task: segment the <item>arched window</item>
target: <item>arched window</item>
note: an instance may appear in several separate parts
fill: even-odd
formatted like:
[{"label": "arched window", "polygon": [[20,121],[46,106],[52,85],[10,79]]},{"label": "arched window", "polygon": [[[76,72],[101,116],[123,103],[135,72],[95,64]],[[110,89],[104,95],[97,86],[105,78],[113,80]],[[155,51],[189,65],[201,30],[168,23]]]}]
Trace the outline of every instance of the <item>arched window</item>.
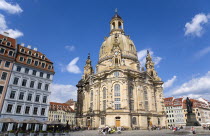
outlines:
[{"label": "arched window", "polygon": [[132,122],[135,126],[137,124],[136,117],[133,117],[132,120]]},{"label": "arched window", "polygon": [[121,22],[118,22],[118,28],[121,29],[122,29],[122,27]]},{"label": "arched window", "polygon": [[103,99],[106,99],[106,88],[104,86],[103,91]]},{"label": "arched window", "polygon": [[119,84],[115,84],[114,89],[114,95],[116,96],[120,96],[120,85]]},{"label": "arched window", "polygon": [[133,51],[133,47],[134,48],[132,44],[130,44],[130,50]]},{"label": "arched window", "polygon": [[133,98],[133,87],[131,86],[130,85],[129,90],[130,98]]},{"label": "arched window", "polygon": [[91,101],[93,101],[93,90],[91,90]]},{"label": "arched window", "polygon": [[101,125],[104,125],[105,123],[105,117],[101,117]]},{"label": "arched window", "polygon": [[144,95],[143,93],[144,97],[144,101],[145,111],[148,111],[149,110],[148,97],[147,90],[144,90]]},{"label": "arched window", "polygon": [[112,23],[112,28],[115,29],[115,22]]}]

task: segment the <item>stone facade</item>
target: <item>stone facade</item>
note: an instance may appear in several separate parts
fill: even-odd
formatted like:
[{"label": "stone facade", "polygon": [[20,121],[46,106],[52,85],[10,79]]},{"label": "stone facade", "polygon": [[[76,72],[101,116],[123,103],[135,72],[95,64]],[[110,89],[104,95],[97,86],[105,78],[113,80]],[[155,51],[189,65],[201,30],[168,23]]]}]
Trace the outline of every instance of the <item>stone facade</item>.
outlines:
[{"label": "stone facade", "polygon": [[142,129],[146,129],[149,125],[164,126],[166,125],[166,115],[164,111],[162,82],[154,68],[154,64],[150,55],[149,51],[147,52],[146,63],[146,71],[143,70],[143,65],[140,71],[140,62],[138,61],[136,48],[129,36],[125,35],[122,18],[116,13],[110,22],[110,27],[111,29],[109,37],[105,37],[105,40],[102,44],[99,55],[99,60],[94,73],[91,63],[90,55],[89,55],[85,65],[83,78],[77,84],[78,89],[77,108],[77,125],[85,127],[101,127],[108,126],[115,127],[121,126],[129,128],[139,127]]}]

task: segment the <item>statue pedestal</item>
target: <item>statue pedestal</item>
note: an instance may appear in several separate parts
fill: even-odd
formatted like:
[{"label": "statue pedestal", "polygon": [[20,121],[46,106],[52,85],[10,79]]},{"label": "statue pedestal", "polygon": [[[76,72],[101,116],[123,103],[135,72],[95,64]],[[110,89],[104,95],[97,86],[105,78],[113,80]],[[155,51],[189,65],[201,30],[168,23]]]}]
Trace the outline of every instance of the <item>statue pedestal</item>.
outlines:
[{"label": "statue pedestal", "polygon": [[186,126],[201,126],[200,123],[196,120],[196,116],[195,113],[188,113],[187,116],[187,121]]}]

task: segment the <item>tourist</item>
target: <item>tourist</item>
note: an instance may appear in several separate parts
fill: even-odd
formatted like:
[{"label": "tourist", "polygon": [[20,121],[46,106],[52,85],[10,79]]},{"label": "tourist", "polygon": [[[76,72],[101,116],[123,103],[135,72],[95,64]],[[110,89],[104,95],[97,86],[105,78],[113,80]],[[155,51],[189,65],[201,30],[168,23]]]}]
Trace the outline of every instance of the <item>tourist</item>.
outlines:
[{"label": "tourist", "polygon": [[106,130],[108,129],[104,128],[103,127],[103,132],[102,130],[103,135],[106,135]]},{"label": "tourist", "polygon": [[193,134],[196,134],[194,127],[192,127],[191,130]]},{"label": "tourist", "polygon": [[108,133],[110,134],[112,129],[111,128],[110,126],[108,129]]}]

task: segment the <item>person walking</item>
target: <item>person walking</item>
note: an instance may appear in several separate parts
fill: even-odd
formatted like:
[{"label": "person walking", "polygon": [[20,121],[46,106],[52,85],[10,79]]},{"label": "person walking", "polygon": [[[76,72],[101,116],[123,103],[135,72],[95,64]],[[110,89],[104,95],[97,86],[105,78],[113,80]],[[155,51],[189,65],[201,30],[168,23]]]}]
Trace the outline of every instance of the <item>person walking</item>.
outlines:
[{"label": "person walking", "polygon": [[192,127],[191,130],[193,134],[196,134],[194,127]]}]

